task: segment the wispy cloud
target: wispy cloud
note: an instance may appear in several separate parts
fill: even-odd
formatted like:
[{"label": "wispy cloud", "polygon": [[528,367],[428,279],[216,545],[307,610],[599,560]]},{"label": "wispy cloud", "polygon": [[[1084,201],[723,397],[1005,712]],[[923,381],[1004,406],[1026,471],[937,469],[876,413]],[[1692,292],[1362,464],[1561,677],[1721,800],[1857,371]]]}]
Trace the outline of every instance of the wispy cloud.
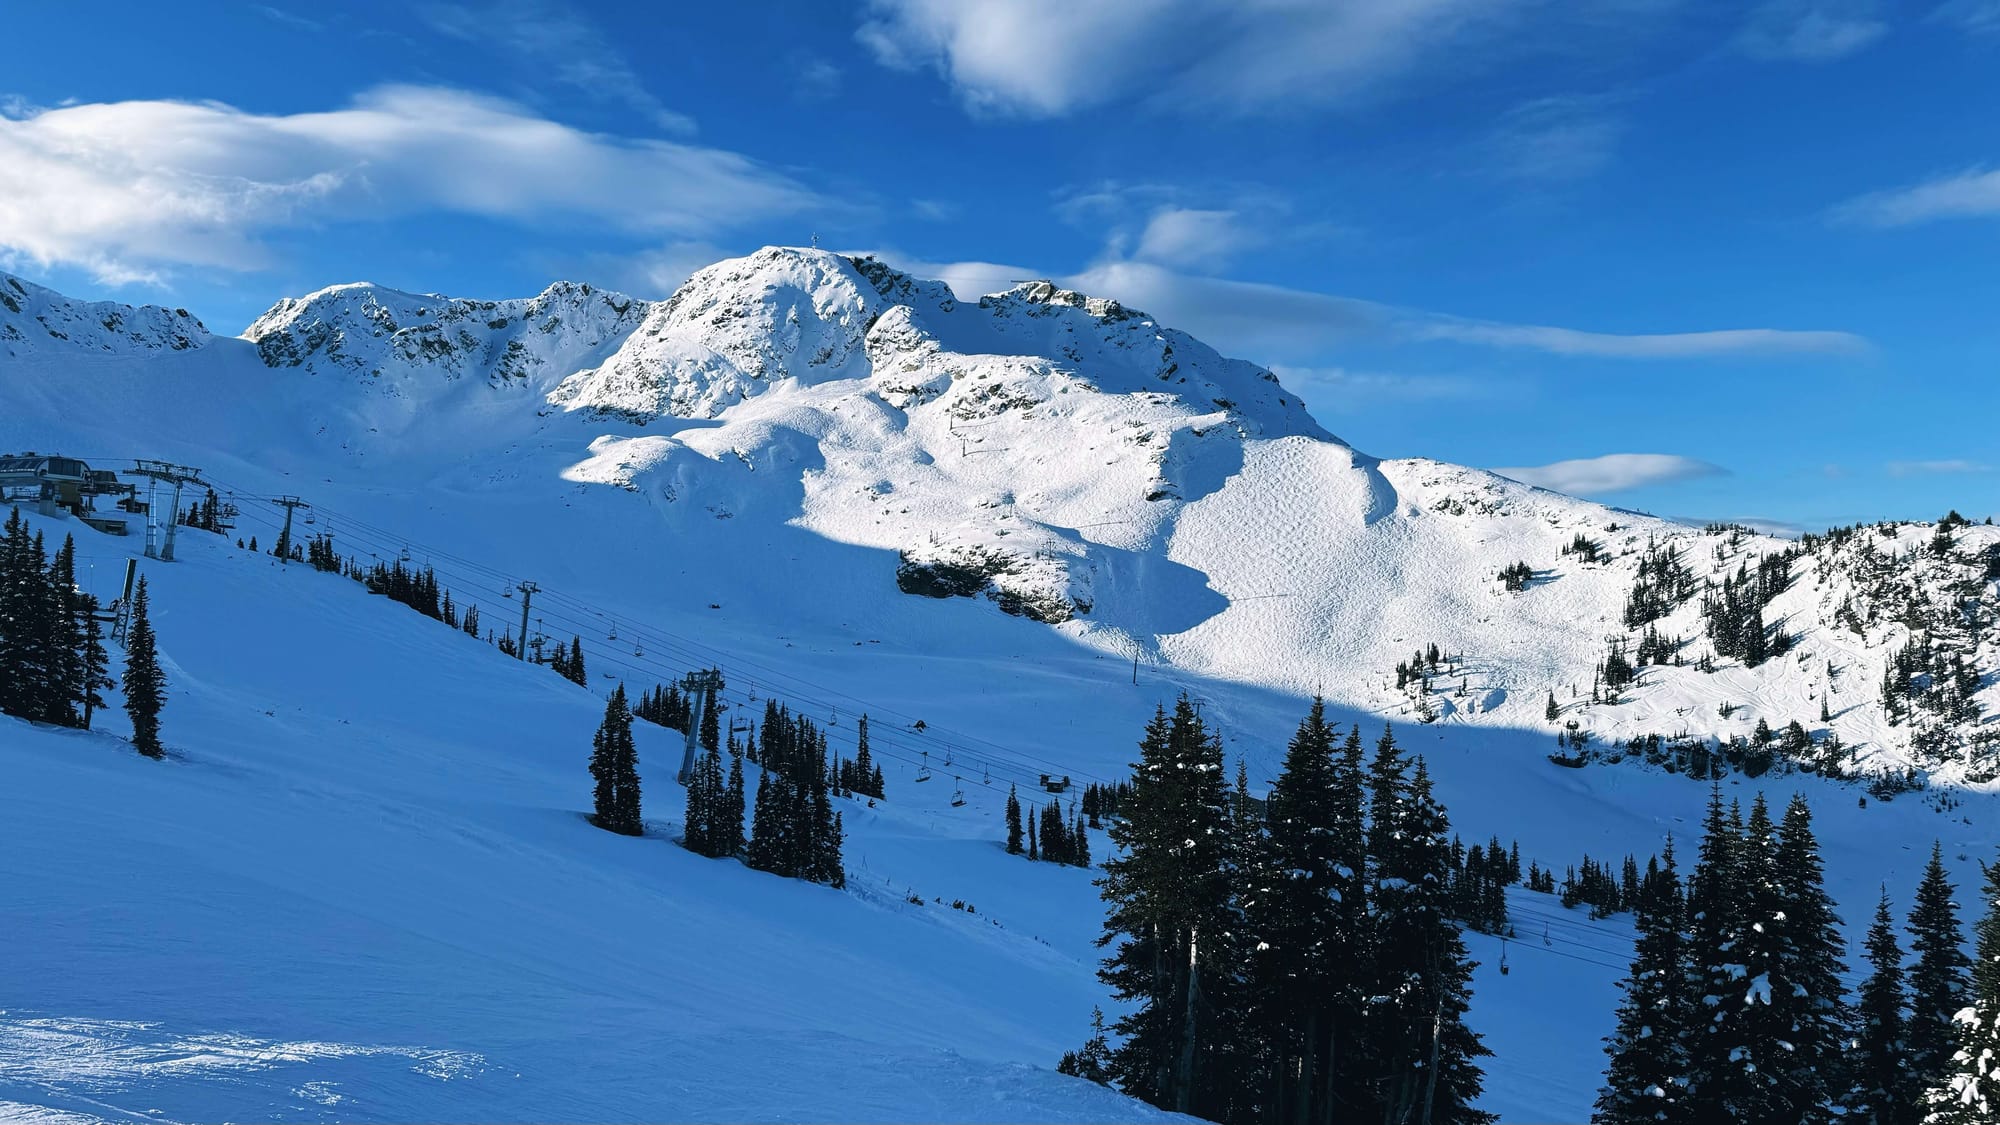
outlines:
[{"label": "wispy cloud", "polygon": [[1678,482],[1727,474],[1728,470],[1709,462],[1678,455],[1650,453],[1619,453],[1584,459],[1565,460],[1542,466],[1497,468],[1494,472],[1522,482],[1574,495],[1585,496],[1621,491],[1643,486]]},{"label": "wispy cloud", "polygon": [[560,0],[457,0],[419,4],[415,12],[434,30],[457,39],[489,46],[555,81],[599,100],[623,104],[645,115],[655,127],[675,135],[691,135],[696,131],[693,118],[668,108],[648,90],[631,64],[587,16]]},{"label": "wispy cloud", "polygon": [[1865,195],[1838,206],[1833,213],[1835,220],[1884,227],[1897,227],[1944,219],[2000,216],[2000,172],[1976,169],[1932,179],[1909,187]]},{"label": "wispy cloud", "polygon": [[1517,106],[1504,115],[1483,144],[1490,166],[1503,177],[1529,181],[1557,181],[1583,179],[1609,165],[1625,126],[1612,112],[1610,98],[1590,96],[1540,98]]},{"label": "wispy cloud", "polygon": [[1755,58],[1809,62],[1829,62],[1856,53],[1875,42],[1890,31],[1879,0],[1770,0],[1754,8],[1736,40],[1737,48]]},{"label": "wispy cloud", "polygon": [[1649,334],[1602,333],[1559,327],[1492,322],[1404,308],[1361,299],[1255,283],[1186,275],[1147,262],[1117,261],[1100,264],[1065,280],[1078,289],[1116,298],[1219,345],[1275,359],[1323,354],[1327,347],[1363,338],[1415,341],[1441,341],[1587,357],[1631,359],[1710,358],[1737,355],[1855,355],[1868,351],[1866,340],[1848,333],[1760,328]]},{"label": "wispy cloud", "polygon": [[1557,7],[1519,0],[1271,0],[1252,4],[1218,4],[1208,0],[1130,0],[1120,3],[1032,0],[981,4],[952,0],[870,0],[857,37],[884,65],[905,70],[933,69],[949,81],[969,111],[986,114],[1050,117],[1129,100],[1203,112],[1280,112],[1380,98],[1422,77],[1446,81],[1508,58],[1566,50],[1601,57],[1606,43],[1633,33],[1666,5],[1628,0],[1575,0]]},{"label": "wispy cloud", "polygon": [[1995,471],[1995,465],[1968,459],[1940,459],[1936,460],[1892,461],[1886,467],[1889,475],[1899,478],[1924,475],[1977,474]]},{"label": "wispy cloud", "polygon": [[2000,34],[2000,0],[1948,0],[1932,11],[1928,18],[1935,22],[1945,23],[1975,34]]},{"label": "wispy cloud", "polygon": [[255,10],[268,19],[300,31],[317,33],[325,30],[325,25],[319,21],[289,10],[271,5],[260,4],[255,6]]},{"label": "wispy cloud", "polygon": [[264,237],[274,230],[335,221],[377,221],[413,214],[446,212],[515,220],[567,220],[645,234],[701,239],[736,222],[820,208],[826,201],[791,178],[732,152],[682,143],[586,133],[533,114],[518,104],[452,89],[392,86],[371,90],[343,109],[291,115],[255,115],[223,104],[147,101],[90,104],[0,116],[0,249],[38,262],[83,266],[110,283],[157,279],[160,270],[185,265],[255,270],[272,262]]},{"label": "wispy cloud", "polygon": [[1265,234],[1251,225],[1241,214],[1234,210],[1163,207],[1152,214],[1139,236],[1133,257],[1169,266],[1219,267],[1237,254],[1265,242]]},{"label": "wispy cloud", "polygon": [[[1626,359],[1683,359],[1754,355],[1856,355],[1871,350],[1865,338],[1842,332],[1757,329],[1630,335],[1474,320],[1360,299],[1274,285],[1191,275],[1148,262],[1126,259],[1105,261],[1069,275],[1026,265],[972,261],[938,262],[887,249],[870,251],[916,275],[946,281],[963,300],[1002,291],[1025,279],[1045,278],[1092,295],[1115,298],[1230,353],[1306,371],[1343,371],[1317,364],[1329,349],[1360,342],[1417,342],[1443,340],[1488,347],[1525,349],[1563,355]],[[1433,387],[1444,394],[1449,381]]]}]

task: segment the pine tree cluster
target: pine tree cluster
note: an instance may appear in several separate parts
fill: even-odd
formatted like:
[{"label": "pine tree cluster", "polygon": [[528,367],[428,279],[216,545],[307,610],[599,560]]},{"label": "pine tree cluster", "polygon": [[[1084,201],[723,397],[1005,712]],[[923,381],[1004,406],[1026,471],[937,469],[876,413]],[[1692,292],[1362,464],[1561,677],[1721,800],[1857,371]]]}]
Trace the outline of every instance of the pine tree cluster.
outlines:
[{"label": "pine tree cluster", "polygon": [[558,644],[548,661],[551,668],[559,675],[580,686],[588,686],[588,679],[580,636],[573,636],[573,640],[566,650]]},{"label": "pine tree cluster", "polygon": [[1525,561],[1518,561],[1502,569],[1498,576],[1506,592],[1517,593],[1526,590],[1536,574],[1533,567]]},{"label": "pine tree cluster", "polygon": [[1738,659],[1746,667],[1756,667],[1768,659],[1789,652],[1791,638],[1782,629],[1772,630],[1765,621],[1763,609],[1792,583],[1791,565],[1797,556],[1797,549],[1789,549],[1762,556],[1753,575],[1746,560],[1734,575],[1725,575],[1719,588],[1712,588],[1704,598],[1702,610],[1711,644],[1717,656]]},{"label": "pine tree cluster", "polygon": [[1439,1125],[1491,1120],[1473,1106],[1483,1082],[1476,1060],[1488,1053],[1464,1022],[1471,964],[1452,910],[1453,845],[1423,762],[1405,757],[1387,730],[1368,760],[1357,729],[1341,744],[1317,701],[1288,748],[1283,772],[1260,810],[1239,767],[1234,789],[1223,781],[1221,745],[1186,697],[1148,723],[1132,783],[1108,829],[1117,848],[1100,881],[1109,910],[1102,944],[1112,950],[1100,975],[1133,1009],[1113,1026],[1122,1042],[1108,1047],[1100,1034],[1069,1060],[1072,1071],[1111,1082],[1156,1106],[1230,1123],[1344,1120],[1429,1121]]},{"label": "pine tree cluster", "polygon": [[[1016,790],[1010,786],[1005,812],[1007,839],[1006,850],[1011,854],[1025,854],[1027,859],[1088,868],[1092,863],[1088,834],[1089,820],[1078,801],[1073,798],[1067,815],[1063,812],[1061,800],[1053,800],[1038,809],[1029,805],[1025,814]],[[1087,788],[1083,800],[1095,807],[1098,801]]]},{"label": "pine tree cluster", "polygon": [[1626,628],[1638,629],[1664,617],[1693,597],[1697,589],[1694,575],[1672,544],[1650,543],[1638,564],[1633,587],[1628,596],[1624,611]]},{"label": "pine tree cluster", "polygon": [[222,502],[213,488],[209,488],[202,499],[190,505],[183,513],[179,521],[184,526],[223,535],[233,527],[232,521],[240,512],[233,502]]},{"label": "pine tree cluster", "polygon": [[[744,749],[745,756],[764,768],[754,795],[751,832],[747,847],[747,862],[752,868],[835,887],[846,886],[841,854],[844,833],[842,816],[831,807],[832,780],[825,734],[805,715],[795,715],[774,700],[768,700],[760,731]],[[712,706],[706,709],[705,717],[715,714]]]},{"label": "pine tree cluster", "polygon": [[606,830],[623,835],[636,836],[643,834],[640,785],[637,769],[637,754],[631,728],[632,718],[623,684],[621,683],[607,702],[605,716],[593,740],[590,770],[594,783],[594,824]]},{"label": "pine tree cluster", "polygon": [[13,510],[0,535],[0,713],[59,726],[89,728],[96,709],[105,706],[100,690],[111,686],[98,600],[76,586],[74,538],[67,536],[51,559],[39,532],[31,534],[18,509]]},{"label": "pine tree cluster", "polygon": [[636,717],[666,728],[685,734],[692,715],[692,704],[676,685],[656,685],[653,689],[643,694],[633,710]]},{"label": "pine tree cluster", "polygon": [[1906,965],[1884,891],[1863,946],[1871,970],[1850,1003],[1843,986],[1843,944],[1805,802],[1796,796],[1775,825],[1760,795],[1745,818],[1739,806],[1724,807],[1718,788],[1710,801],[1699,857],[1683,892],[1671,847],[1636,903],[1639,933],[1614,1035],[1605,1042],[1610,1063],[1593,1120],[1601,1125],[1738,1121],[1879,1125],[1944,1125],[1991,1120],[2000,1078],[1980,1056],[1993,1012],[2000,1012],[2000,867],[1991,870],[1994,977],[1988,984],[1969,973],[1949,884],[1937,849],[1925,871],[1907,924],[1916,960]]},{"label": "pine tree cluster", "polygon": [[835,790],[847,796],[859,795],[878,800],[885,798],[885,781],[881,767],[874,760],[869,742],[868,716],[864,714],[857,720],[857,746],[854,759],[835,759],[832,781]]}]

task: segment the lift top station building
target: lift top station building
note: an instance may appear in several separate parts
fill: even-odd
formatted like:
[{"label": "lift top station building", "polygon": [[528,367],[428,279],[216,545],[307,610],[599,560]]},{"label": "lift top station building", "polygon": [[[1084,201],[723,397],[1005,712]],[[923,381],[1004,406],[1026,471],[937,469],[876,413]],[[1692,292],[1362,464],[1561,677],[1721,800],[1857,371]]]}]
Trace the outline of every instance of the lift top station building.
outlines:
[{"label": "lift top station building", "polygon": [[136,486],[121,482],[117,471],[95,470],[79,459],[33,452],[0,455],[0,503],[34,502],[41,515],[53,516],[68,512],[100,531],[122,535],[128,531],[124,520],[116,516],[99,516],[94,504],[98,496],[120,496],[119,508],[131,512]]}]

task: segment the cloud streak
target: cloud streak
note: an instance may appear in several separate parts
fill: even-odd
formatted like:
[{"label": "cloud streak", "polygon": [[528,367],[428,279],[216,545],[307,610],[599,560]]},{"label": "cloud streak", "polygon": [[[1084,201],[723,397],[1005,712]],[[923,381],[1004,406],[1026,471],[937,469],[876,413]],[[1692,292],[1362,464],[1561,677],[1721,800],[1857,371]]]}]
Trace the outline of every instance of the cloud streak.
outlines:
[{"label": "cloud streak", "polygon": [[390,86],[368,91],[344,109],[289,115],[257,115],[214,102],[140,101],[90,104],[0,116],[0,250],[41,263],[82,266],[110,284],[153,279],[179,265],[253,270],[273,263],[266,237],[278,230],[342,221],[378,221],[416,214],[451,213],[520,221],[562,220],[649,235],[699,239],[737,222],[818,208],[823,199],[792,179],[733,152],[687,144],[584,132],[536,115],[515,103],[447,88]]},{"label": "cloud streak", "polygon": [[1890,27],[1882,17],[1880,0],[1768,0],[1754,9],[1736,40],[1737,49],[1754,58],[1806,62],[1830,62],[1861,51],[1886,35]]},{"label": "cloud streak", "polygon": [[871,0],[856,37],[886,66],[907,71],[932,70],[947,79],[970,112],[990,115],[1052,117],[1124,101],[1230,113],[1286,111],[1303,106],[1348,104],[1380,96],[1449,59],[1453,76],[1512,57],[1561,50],[1600,53],[1606,37],[1631,33],[1660,5],[1629,0],[1577,0],[1557,7],[1520,0],[1276,0],[1223,5],[1207,0],[1125,0],[1121,3],[1033,0],[980,4],[951,0]]},{"label": "cloud streak", "polygon": [[694,119],[668,108],[651,93],[627,60],[585,15],[557,0],[487,0],[483,2],[441,2],[419,4],[415,11],[433,30],[459,40],[486,45],[532,69],[538,78],[544,76],[599,100],[623,104],[641,113],[655,126],[672,135],[691,136],[695,131]]},{"label": "cloud streak", "polygon": [[1515,480],[1564,493],[1585,496],[1621,491],[1644,486],[1671,483],[1728,474],[1726,469],[1708,462],[1678,455],[1649,453],[1619,453],[1584,459],[1565,460],[1542,466],[1498,468],[1491,471]]},{"label": "cloud streak", "polygon": [[1838,331],[1799,331],[1759,328],[1674,333],[1616,334],[1549,326],[1501,323],[1398,307],[1361,299],[1270,285],[1187,275],[1148,262],[1107,261],[1061,281],[1095,295],[1114,297],[1219,346],[1280,361],[1323,354],[1328,347],[1368,339],[1412,342],[1443,341],[1492,348],[1530,350],[1565,356],[1620,359],[1700,359],[1736,356],[1854,356],[1870,351],[1863,338]]},{"label": "cloud streak", "polygon": [[1966,459],[1940,459],[1940,460],[1894,461],[1886,465],[1889,476],[1901,478],[1924,475],[1947,475],[1987,473],[1994,471],[1995,467],[1987,463]]},{"label": "cloud streak", "polygon": [[1976,169],[1939,177],[1908,187],[1861,196],[1835,208],[1835,220],[1879,227],[1899,227],[1946,219],[2000,217],[2000,172]]}]

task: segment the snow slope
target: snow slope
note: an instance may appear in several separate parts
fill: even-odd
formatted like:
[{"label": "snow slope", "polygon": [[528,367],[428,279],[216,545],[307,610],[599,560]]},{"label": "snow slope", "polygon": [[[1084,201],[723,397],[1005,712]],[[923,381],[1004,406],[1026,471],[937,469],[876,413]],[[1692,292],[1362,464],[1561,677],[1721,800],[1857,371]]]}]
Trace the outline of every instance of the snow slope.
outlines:
[{"label": "snow slope", "polygon": [[[285,1113],[382,1117],[1128,1117],[1141,1109],[1032,1071],[1078,1040],[1101,992],[1090,975],[1098,913],[1084,874],[1006,860],[994,847],[1006,784],[1119,776],[1145,714],[1180,689],[1196,694],[1261,785],[1313,690],[1357,723],[1398,722],[1469,840],[1499,832],[1548,865],[1649,850],[1697,823],[1706,787],[1643,767],[1553,767],[1547,693],[1601,743],[1642,733],[1742,734],[1761,719],[1837,730],[1863,769],[1919,764],[1953,784],[1968,762],[1921,760],[1875,699],[1888,652],[1913,632],[1874,568],[1950,598],[1993,599],[1974,562],[1994,529],[1961,529],[1954,557],[1927,554],[1932,527],[1893,528],[1867,563],[1855,541],[1803,555],[1769,612],[1799,638],[1783,659],[1698,673],[1698,605],[1680,605],[1658,627],[1686,640],[1684,666],[1648,668],[1619,705],[1580,700],[1613,635],[1647,541],[1672,542],[1699,576],[1718,576],[1788,544],[1732,531],[1702,532],[1433,461],[1373,459],[1328,436],[1275,378],[1116,304],[1036,283],[972,303],[867,260],[776,247],[707,269],[654,305],[565,285],[527,302],[468,302],[347,285],[278,305],[245,335],[181,349],[85,346],[0,357],[0,447],[197,464],[244,508],[236,534],[275,535],[274,494],[304,495],[341,550],[426,562],[495,629],[515,628],[514,580],[541,583],[530,632],[582,637],[600,691],[618,676],[638,688],[719,659],[738,709],[774,695],[834,723],[872,712],[892,791],[882,810],[848,810],[857,889],[846,897],[696,860],[661,840],[613,841],[578,826],[592,698],[343,583],[212,545],[148,572],[187,627],[161,626],[179,688],[167,732],[186,760],[155,769],[96,739],[6,727],[0,819],[36,849],[7,875],[39,889],[31,917],[76,910],[113,855],[172,852],[190,865],[149,867],[140,897],[90,907],[105,933],[142,932],[171,903],[184,940],[167,951],[112,938],[74,950],[50,937],[0,981],[26,1014],[0,1043],[14,1060],[101,1057],[96,1074],[49,1075],[0,1098],[92,1114],[92,1100],[200,1118],[275,1112],[227,1100],[346,1083],[346,1111],[297,1096]],[[1496,1050],[1487,1103],[1513,1121],[1585,1117],[1629,934],[1526,895],[1506,977],[1485,940],[1473,1018]],[[1930,838],[1942,837],[1963,881],[1996,837],[1990,799],[1870,801],[1809,776],[1774,774],[1728,788],[1816,794],[1836,896],[1856,915],[1882,880],[1906,896]],[[245,1036],[245,1051],[317,1060],[239,1085],[235,1070],[184,1068],[157,1085],[119,1086],[126,1072],[214,1035]],[[1392,686],[1391,668],[1430,642],[1463,659],[1423,700]],[[596,1044],[615,1025],[636,1030],[605,1055],[626,1091],[584,1089],[571,1039]],[[405,1077],[417,1051],[478,1055],[482,1076],[439,1089]],[[193,951],[232,907],[282,912],[214,962]],[[646,742],[650,816],[669,834],[680,807],[665,744]],[[289,958],[285,940],[351,916],[370,918],[369,955],[330,939]],[[858,1053],[878,1062],[848,1101],[806,1093]],[[80,824],[59,810],[93,785],[115,786],[123,812]],[[1981,700],[1996,705],[1993,645],[1972,628],[1951,639],[1982,669]],[[31,1020],[75,1021],[87,1046],[58,1051]],[[903,902],[904,889],[975,902],[981,917]],[[263,991],[231,1004],[216,986],[219,962]],[[187,805],[215,826],[184,845],[189,822],[140,814]],[[86,550],[104,576],[132,542],[98,538]],[[1495,575],[1516,560],[1537,571],[1527,591],[1506,593]],[[597,964],[630,967],[642,984],[605,988]],[[1603,544],[1602,562],[1563,553],[1579,532]],[[441,973],[437,1002],[391,998]],[[717,972],[660,954],[712,948]],[[778,998],[800,976],[840,990]]]}]

